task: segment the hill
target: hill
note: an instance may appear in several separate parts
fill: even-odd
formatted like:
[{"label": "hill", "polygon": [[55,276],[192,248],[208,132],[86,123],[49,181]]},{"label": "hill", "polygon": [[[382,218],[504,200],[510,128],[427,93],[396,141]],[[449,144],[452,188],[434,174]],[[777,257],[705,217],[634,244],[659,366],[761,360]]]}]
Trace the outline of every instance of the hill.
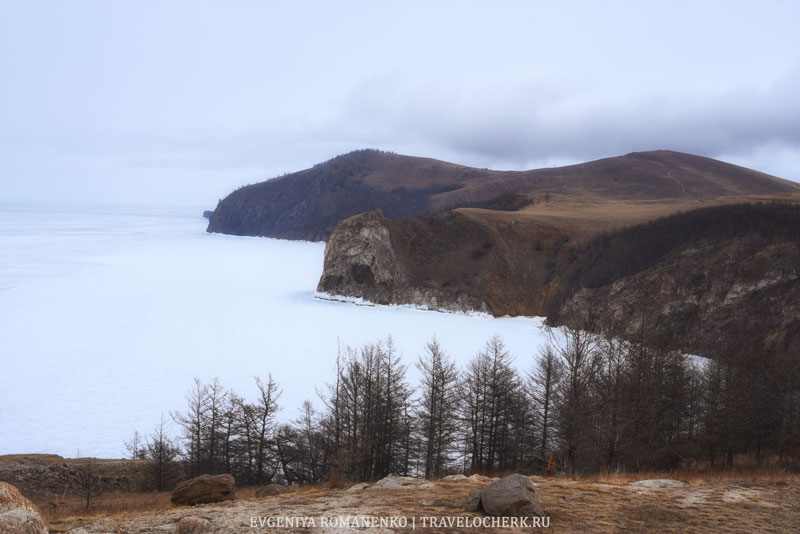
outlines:
[{"label": "hill", "polygon": [[303,239],[328,239],[319,292],[357,297],[384,304],[410,304],[437,309],[479,310],[495,315],[546,316],[551,324],[567,323],[596,331],[613,331],[626,338],[636,337],[647,322],[651,342],[709,356],[721,350],[722,340],[785,351],[800,343],[800,271],[800,184],[704,157],[668,151],[636,153],[566,167],[515,172],[502,172],[374,151],[358,151],[295,174],[240,189],[221,202],[213,214],[208,231]]},{"label": "hill", "polygon": [[602,201],[629,201],[702,202],[721,197],[752,195],[770,195],[800,192],[798,184],[756,171],[703,157],[671,151],[641,152],[564,167],[522,171],[497,171],[473,168],[426,158],[406,156],[370,150],[361,150],[337,157],[308,169],[238,189],[219,202],[208,224],[208,232],[323,241],[340,220],[378,208],[390,219],[403,220],[422,215],[429,215],[457,208],[471,207],[505,211],[515,211],[555,195]]}]

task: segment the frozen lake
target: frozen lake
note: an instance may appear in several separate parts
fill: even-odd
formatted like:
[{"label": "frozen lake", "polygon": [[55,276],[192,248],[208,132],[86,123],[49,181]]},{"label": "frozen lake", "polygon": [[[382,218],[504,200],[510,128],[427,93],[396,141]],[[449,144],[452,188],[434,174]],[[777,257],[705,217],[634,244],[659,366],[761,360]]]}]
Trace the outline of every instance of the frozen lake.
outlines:
[{"label": "frozen lake", "polygon": [[283,390],[281,420],[293,420],[304,398],[319,404],[315,389],[332,380],[337,344],[356,346],[392,335],[414,378],[413,363],[434,333],[446,351],[462,364],[469,360],[493,334],[501,335],[520,368],[528,368],[544,338],[539,319],[472,316],[394,307],[362,306],[318,299],[314,292],[322,267],[324,244],[205,234],[206,221],[199,217],[130,209],[110,212],[4,208],[0,210],[0,453],[52,453],[75,456],[120,457],[134,430],[149,434],[163,413],[185,409],[184,396],[197,376],[205,382],[218,377],[223,385],[252,400],[255,394],[254,377],[272,374]]}]

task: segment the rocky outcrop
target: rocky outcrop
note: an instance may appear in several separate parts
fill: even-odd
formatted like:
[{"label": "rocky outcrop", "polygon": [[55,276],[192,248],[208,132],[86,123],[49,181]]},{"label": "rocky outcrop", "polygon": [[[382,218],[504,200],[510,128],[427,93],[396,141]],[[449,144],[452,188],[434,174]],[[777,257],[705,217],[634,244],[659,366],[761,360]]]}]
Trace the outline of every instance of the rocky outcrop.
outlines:
[{"label": "rocky outcrop", "polygon": [[662,344],[688,352],[713,357],[718,351],[728,351],[733,347],[768,347],[784,351],[800,340],[800,244],[788,242],[779,242],[755,247],[745,238],[715,242],[705,242],[681,251],[642,271],[598,288],[585,288],[572,295],[562,309],[565,315],[581,310],[592,310],[601,329],[612,329],[631,339],[638,333],[647,330]]},{"label": "rocky outcrop", "polygon": [[408,284],[404,273],[397,261],[391,241],[388,220],[384,218],[382,212],[378,210],[347,219],[338,225],[327,241],[323,273],[318,285],[317,291],[345,296],[366,297],[375,303],[388,304],[396,300],[396,294],[407,288]]},{"label": "rocky outcrop", "polygon": [[[513,474],[494,482],[480,492],[480,508],[489,515],[513,517],[544,517],[544,512],[538,498],[535,485],[528,477],[518,474]],[[469,505],[473,502],[468,500]]]},{"label": "rocky outcrop", "polygon": [[33,497],[61,498],[65,496],[81,494],[81,477],[85,471],[88,463],[92,462],[92,472],[94,476],[94,483],[100,493],[119,492],[135,492],[147,490],[149,462],[138,460],[82,459],[69,459],[54,455],[29,454],[25,455],[0,456],[0,481],[5,481],[17,487],[23,494]]},{"label": "rocky outcrop", "polygon": [[426,480],[417,478],[401,476],[388,476],[380,480],[370,487],[370,489],[422,489],[434,487],[432,483]]},{"label": "rocky outcrop", "polygon": [[171,502],[176,505],[192,505],[217,502],[227,500],[232,500],[235,495],[235,483],[234,478],[230,475],[202,475],[182,482],[177,485],[173,491],[171,497]]},{"label": "rocky outcrop", "polygon": [[0,482],[0,534],[48,534],[48,529],[40,511],[13,486],[4,482]]},{"label": "rocky outcrop", "polygon": [[453,475],[450,475],[446,476],[441,479],[442,481],[453,482],[464,481],[468,480],[468,476],[461,474],[457,474]]},{"label": "rocky outcrop", "polygon": [[[378,210],[349,218],[337,225],[327,241],[323,270],[317,290],[332,295],[361,298],[379,304],[410,305],[423,308],[456,311],[490,311],[479,291],[468,291],[460,277],[450,278],[453,263],[487,273],[482,266],[490,260],[491,239],[483,227],[460,215],[449,213],[427,218],[415,219],[401,223],[388,219]],[[474,244],[476,240],[482,244],[476,252]]]},{"label": "rocky outcrop", "polygon": [[[483,212],[459,211],[395,222],[374,211],[340,222],[328,240],[319,291],[363,299],[380,304],[407,304],[434,309],[459,311],[476,310],[497,315],[547,316],[552,325],[566,324],[595,331],[612,331],[621,337],[641,339],[638,333],[646,326],[658,346],[713,357],[722,340],[738,346],[767,347],[784,350],[800,340],[800,207],[787,204],[741,204],[699,209],[579,240],[563,228],[548,226],[534,218],[509,218]],[[590,314],[591,324],[583,319]]]}]

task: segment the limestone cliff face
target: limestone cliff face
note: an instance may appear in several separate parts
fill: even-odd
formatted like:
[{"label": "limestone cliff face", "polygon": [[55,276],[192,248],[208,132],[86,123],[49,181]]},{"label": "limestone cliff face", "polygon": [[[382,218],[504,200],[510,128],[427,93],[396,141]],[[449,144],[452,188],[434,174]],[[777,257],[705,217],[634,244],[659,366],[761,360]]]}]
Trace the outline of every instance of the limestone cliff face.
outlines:
[{"label": "limestone cliff face", "polygon": [[344,296],[365,298],[380,304],[388,304],[395,301],[395,292],[407,286],[405,274],[397,261],[391,242],[387,221],[380,210],[377,210],[349,218],[341,222],[331,234],[327,242],[324,261],[324,270],[318,286],[318,291]]},{"label": "limestone cliff face", "polygon": [[327,240],[323,272],[318,285],[318,291],[336,295],[362,298],[378,304],[407,304],[434,309],[442,309],[462,311],[475,310],[488,311],[485,303],[479,298],[442,287],[427,287],[417,279],[415,266],[408,256],[409,248],[403,241],[403,234],[399,229],[400,223],[385,218],[379,209],[349,218],[338,224]]}]

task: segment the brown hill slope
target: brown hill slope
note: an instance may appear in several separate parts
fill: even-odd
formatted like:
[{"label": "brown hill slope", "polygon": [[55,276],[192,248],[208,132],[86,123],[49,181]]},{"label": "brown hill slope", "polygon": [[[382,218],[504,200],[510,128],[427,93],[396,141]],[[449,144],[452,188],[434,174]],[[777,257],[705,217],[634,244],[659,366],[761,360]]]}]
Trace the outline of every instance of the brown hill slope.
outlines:
[{"label": "brown hill slope", "polygon": [[303,171],[241,188],[220,201],[209,222],[208,231],[240,235],[257,235],[292,239],[323,240],[340,220],[370,210],[379,209],[390,219],[401,220],[463,207],[515,210],[555,194],[600,201],[664,201],[677,202],[706,201],[723,196],[766,195],[800,192],[800,185],[759,172],[703,157],[668,151],[636,153],[563,167],[523,171],[496,171],[472,168],[431,159],[398,155],[371,150],[363,150],[341,156]]}]

